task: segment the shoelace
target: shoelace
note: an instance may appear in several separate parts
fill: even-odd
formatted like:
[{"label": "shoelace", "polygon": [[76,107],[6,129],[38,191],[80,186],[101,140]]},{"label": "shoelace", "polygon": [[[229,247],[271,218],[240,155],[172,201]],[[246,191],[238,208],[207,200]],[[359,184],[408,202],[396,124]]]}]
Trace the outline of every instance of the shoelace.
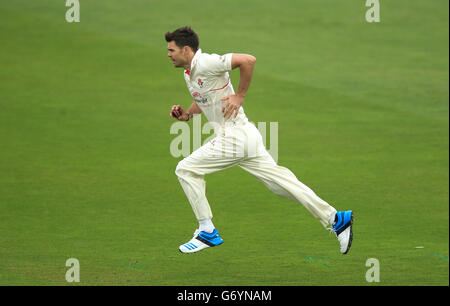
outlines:
[{"label": "shoelace", "polygon": [[329,231],[329,235],[331,235],[333,233],[337,234],[336,233],[333,227],[333,226],[327,228],[325,229]]},{"label": "shoelace", "polygon": [[329,235],[332,235],[330,234],[335,233],[335,234],[337,237],[336,232],[334,228],[334,224],[336,224],[335,220],[333,223],[332,219],[333,220],[332,218],[329,222],[330,226],[325,229],[329,231]]},{"label": "shoelace", "polygon": [[198,229],[196,229],[194,233],[193,238],[197,237],[198,235],[201,231]]}]

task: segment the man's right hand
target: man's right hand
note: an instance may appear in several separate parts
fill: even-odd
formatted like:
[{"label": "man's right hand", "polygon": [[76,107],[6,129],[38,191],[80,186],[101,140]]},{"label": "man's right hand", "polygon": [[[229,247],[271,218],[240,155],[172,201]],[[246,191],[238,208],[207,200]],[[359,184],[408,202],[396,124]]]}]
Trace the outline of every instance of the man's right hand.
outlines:
[{"label": "man's right hand", "polygon": [[181,121],[185,121],[189,120],[189,116],[187,112],[179,105],[174,105],[171,110],[170,115],[171,118],[175,118]]}]

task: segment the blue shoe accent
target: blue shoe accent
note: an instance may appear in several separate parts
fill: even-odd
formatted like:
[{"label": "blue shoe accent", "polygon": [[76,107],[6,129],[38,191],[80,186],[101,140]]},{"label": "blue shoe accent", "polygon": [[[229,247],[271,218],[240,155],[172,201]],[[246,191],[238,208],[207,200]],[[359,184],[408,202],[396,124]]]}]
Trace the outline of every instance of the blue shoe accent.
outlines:
[{"label": "blue shoe accent", "polygon": [[195,238],[202,242],[206,244],[211,247],[217,246],[223,243],[223,239],[221,238],[217,229],[213,229],[215,230],[211,233],[207,233],[203,231],[199,233],[197,237]]},{"label": "blue shoe accent", "polygon": [[191,250],[195,247],[192,247],[192,245],[188,243],[187,243],[183,245],[185,246],[183,247],[185,247],[189,250]]},{"label": "blue shoe accent", "polygon": [[353,213],[350,209],[349,211],[340,211],[336,212],[335,223],[333,226],[333,228],[337,235],[338,235],[342,232],[347,228],[352,225],[353,219]]}]

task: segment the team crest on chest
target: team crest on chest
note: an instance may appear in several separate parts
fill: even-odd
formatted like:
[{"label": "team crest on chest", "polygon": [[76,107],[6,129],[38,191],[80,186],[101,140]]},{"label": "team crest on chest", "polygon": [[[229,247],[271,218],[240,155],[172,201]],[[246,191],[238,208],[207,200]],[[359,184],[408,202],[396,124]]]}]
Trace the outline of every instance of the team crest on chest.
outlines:
[{"label": "team crest on chest", "polygon": [[203,88],[203,85],[204,83],[201,78],[198,78],[197,82],[200,88]]}]

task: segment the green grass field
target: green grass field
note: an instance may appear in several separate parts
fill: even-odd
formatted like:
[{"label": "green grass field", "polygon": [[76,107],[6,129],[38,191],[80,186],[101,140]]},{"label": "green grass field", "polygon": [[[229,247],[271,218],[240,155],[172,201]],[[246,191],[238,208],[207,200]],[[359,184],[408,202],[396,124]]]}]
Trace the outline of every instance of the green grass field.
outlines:
[{"label": "green grass field", "polygon": [[[65,1],[33,1],[17,0],[0,2],[0,285],[331,285],[385,286],[398,285],[449,285],[449,3],[445,0],[425,1],[413,0],[381,1],[381,23],[367,23],[365,1],[304,0],[300,1],[206,1],[200,2],[131,0],[127,1],[81,0],[80,23],[67,23]],[[224,245],[192,255],[179,254],[178,245],[189,239],[198,224],[174,173],[179,158],[172,157],[168,148],[175,136],[169,133],[173,121],[168,116],[172,104],[190,105],[191,101],[180,69],[174,69],[168,58],[164,32],[189,24],[199,33],[201,50],[210,53],[247,52],[257,57],[254,77],[243,107],[252,122],[278,122],[278,163],[292,170],[299,179],[339,210],[352,209],[355,213],[354,242],[348,256],[340,255],[337,242],[301,205],[275,195],[238,166],[207,176],[207,193],[214,215],[214,222],[224,239]],[[81,283],[66,283],[66,259],[79,259]],[[365,278],[368,258],[378,258],[380,265],[380,282],[368,283]],[[232,71],[232,82],[237,89],[240,72]]]}]

